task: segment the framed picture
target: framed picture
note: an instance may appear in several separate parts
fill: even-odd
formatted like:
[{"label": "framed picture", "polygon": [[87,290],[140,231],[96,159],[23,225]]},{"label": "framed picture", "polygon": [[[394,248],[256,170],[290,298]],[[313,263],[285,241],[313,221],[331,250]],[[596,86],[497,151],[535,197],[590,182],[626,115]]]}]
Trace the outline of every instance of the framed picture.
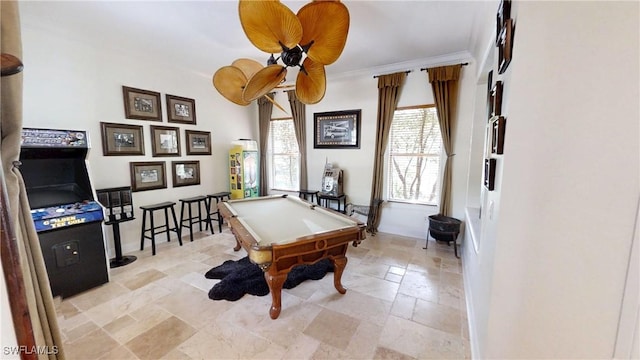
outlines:
[{"label": "framed picture", "polygon": [[202,131],[185,130],[186,151],[187,155],[212,155],[211,146],[211,133]]},{"label": "framed picture", "polygon": [[360,148],[360,132],[361,110],[349,110],[347,111],[328,112],[318,113],[314,113],[314,148]]},{"label": "framed picture", "polygon": [[494,154],[503,154],[506,119],[502,116],[498,116],[492,123],[492,131],[491,152]]},{"label": "framed picture", "polygon": [[200,184],[200,176],[199,161],[172,161],[173,187],[187,186],[192,185],[196,185]]},{"label": "framed picture", "polygon": [[491,107],[492,113],[491,111],[491,116],[493,117],[501,115],[503,85],[502,81],[497,81],[491,92],[492,102]]},{"label": "framed picture", "polygon": [[512,45],[513,23],[513,19],[507,19],[506,23],[500,36],[500,42],[498,46],[498,73],[503,74],[506,70],[512,58]]},{"label": "framed picture", "polygon": [[151,126],[152,146],[152,154],[154,157],[161,156],[180,156],[180,147],[179,128],[175,127],[155,126]]},{"label": "framed picture", "polygon": [[195,100],[193,99],[175,96],[166,94],[166,101],[168,122],[177,123],[191,124],[196,125],[196,119]]},{"label": "framed picture", "polygon": [[101,122],[101,128],[103,155],[107,156],[130,155],[144,155],[144,147],[143,130],[142,126]]},{"label": "framed picture", "polygon": [[157,189],[162,189],[167,187],[166,180],[166,172],[165,161],[159,162],[130,162],[131,188],[133,192]]},{"label": "framed picture", "polygon": [[497,11],[496,20],[496,47],[500,42],[500,35],[504,27],[506,22],[511,16],[511,0],[501,0]]},{"label": "framed picture", "polygon": [[157,121],[162,121],[161,102],[160,93],[156,92],[123,86],[123,93],[125,113],[125,117],[128,119],[133,119]]},{"label": "framed picture", "polygon": [[489,191],[493,191],[495,186],[496,160],[497,159],[485,159],[484,174],[484,185]]}]

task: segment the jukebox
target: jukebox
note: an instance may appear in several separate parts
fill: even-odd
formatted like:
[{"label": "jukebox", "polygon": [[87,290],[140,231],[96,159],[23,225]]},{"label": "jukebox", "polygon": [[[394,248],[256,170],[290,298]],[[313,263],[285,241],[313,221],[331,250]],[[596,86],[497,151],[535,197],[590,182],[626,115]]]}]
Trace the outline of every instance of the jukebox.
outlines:
[{"label": "jukebox", "polygon": [[48,275],[53,296],[69,297],[109,281],[102,226],[103,210],[99,203],[94,200],[94,193],[87,170],[86,159],[88,148],[86,132],[80,131],[37,129],[24,128],[22,133],[20,161],[33,221],[38,235]]}]

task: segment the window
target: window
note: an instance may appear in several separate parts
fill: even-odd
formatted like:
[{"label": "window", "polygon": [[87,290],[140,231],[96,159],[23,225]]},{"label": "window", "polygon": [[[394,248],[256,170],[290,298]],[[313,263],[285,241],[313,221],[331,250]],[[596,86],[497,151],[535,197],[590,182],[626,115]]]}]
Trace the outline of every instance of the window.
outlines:
[{"label": "window", "polygon": [[439,198],[440,176],[440,162],[442,147],[442,143],[436,108],[432,106],[420,106],[422,107],[400,108],[395,111],[390,131],[389,143],[388,188],[388,200],[428,204],[437,204]]},{"label": "window", "polygon": [[292,118],[285,118],[283,119],[272,119],[270,123],[269,139],[270,165],[270,180],[272,189],[280,190],[299,191],[299,151]]}]

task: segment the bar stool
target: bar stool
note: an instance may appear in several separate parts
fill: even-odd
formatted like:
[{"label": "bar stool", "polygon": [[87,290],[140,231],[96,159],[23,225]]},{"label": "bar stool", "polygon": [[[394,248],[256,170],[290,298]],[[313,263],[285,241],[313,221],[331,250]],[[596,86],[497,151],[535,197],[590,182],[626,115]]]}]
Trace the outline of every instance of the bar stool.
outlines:
[{"label": "bar stool", "polygon": [[319,191],[308,190],[304,189],[300,189],[299,192],[299,197],[309,201],[312,203],[318,201],[317,197]]},{"label": "bar stool", "polygon": [[[144,248],[144,242],[146,238],[151,240],[152,248],[152,255],[156,255],[155,235],[163,233],[167,233],[167,241],[170,242],[170,232],[172,231],[176,232],[180,246],[182,246],[181,233],[181,229],[178,225],[174,207],[175,202],[165,202],[161,203],[139,207],[143,210],[143,213],[141,239],[141,252]],[[164,210],[164,218],[165,222],[164,225],[155,226],[154,221],[154,216],[153,212],[157,210]],[[174,225],[172,229],[169,224],[168,210],[171,209]],[[149,214],[150,222],[150,228],[146,228],[146,222],[147,214]],[[160,229],[163,228],[165,229],[157,232],[156,229]],[[145,234],[150,231],[150,236]]]},{"label": "bar stool", "polygon": [[[230,192],[221,192],[213,194],[207,195],[207,200],[206,204],[207,210],[207,223],[205,229],[210,228],[211,234],[214,234],[213,226],[212,221],[218,222],[219,230],[221,233],[222,231],[223,218],[220,214],[217,205],[220,202],[225,200],[225,198],[230,201]],[[212,209],[213,199],[216,201],[214,210]]]},{"label": "bar stool", "polygon": [[[192,198],[178,199],[181,203],[181,213],[180,230],[182,233],[182,228],[185,227],[189,228],[190,236],[190,241],[193,242],[193,224],[199,224],[200,231],[203,231],[202,227],[202,223],[207,223],[207,217],[203,218],[202,215],[202,205],[204,205],[206,210],[206,197],[201,195],[200,196],[190,197]],[[192,205],[195,204],[198,206],[198,216],[192,216]],[[185,214],[185,204],[188,206],[188,212],[189,213]],[[186,219],[185,215],[189,215]],[[188,225],[184,225],[186,221]]]}]

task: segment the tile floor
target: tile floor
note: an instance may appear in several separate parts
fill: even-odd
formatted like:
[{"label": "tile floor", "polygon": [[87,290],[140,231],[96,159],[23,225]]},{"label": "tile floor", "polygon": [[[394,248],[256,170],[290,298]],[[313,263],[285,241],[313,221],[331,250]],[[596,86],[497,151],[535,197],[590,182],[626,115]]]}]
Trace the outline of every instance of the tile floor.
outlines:
[{"label": "tile floor", "polygon": [[226,260],[244,257],[245,251],[234,252],[235,239],[226,226],[222,233],[208,236],[202,232],[192,242],[186,241],[181,248],[175,240],[158,244],[157,256],[151,256],[150,245],[143,252],[127,253],[138,257],[137,261],[124,267],[112,269],[110,283],[64,300],[57,299],[59,324],[63,333],[65,353],[69,359],[383,359],[470,358],[469,340],[460,260],[455,258],[452,247],[430,241],[428,250],[422,249],[425,240],[379,233],[375,237],[369,236],[356,248],[351,246],[347,252],[348,263],[341,281],[348,291],[342,296],[334,289],[332,273],[317,281],[307,281],[293,289],[282,291],[282,313],[276,321],[269,318],[270,295],[262,297],[247,295],[235,302],[208,300],[207,291],[218,281],[204,278],[205,272]]}]

